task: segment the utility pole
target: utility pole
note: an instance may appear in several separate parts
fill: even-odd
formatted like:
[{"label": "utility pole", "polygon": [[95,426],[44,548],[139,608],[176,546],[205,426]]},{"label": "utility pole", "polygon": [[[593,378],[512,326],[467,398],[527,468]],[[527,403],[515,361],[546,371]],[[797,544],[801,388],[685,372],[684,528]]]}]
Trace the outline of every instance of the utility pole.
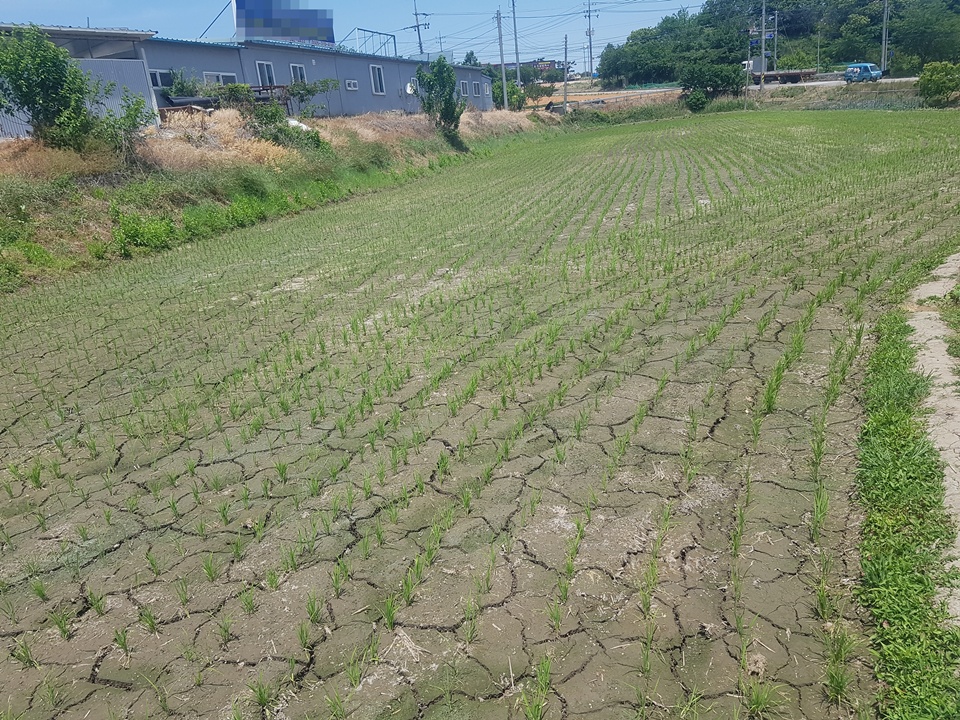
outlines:
[{"label": "utility pole", "polygon": [[885,0],[884,3],[883,26],[882,35],[882,46],[881,69],[885,73],[887,69],[888,54],[888,26],[890,11],[890,5],[889,0]]},{"label": "utility pole", "polygon": [[518,40],[516,17],[516,4],[515,0],[512,0],[513,30],[515,45],[515,53],[516,69],[517,85],[519,88],[522,84],[520,69],[520,64]]},{"label": "utility pole", "polygon": [[418,43],[420,55],[424,54],[421,32],[421,28],[426,29],[430,27],[429,23],[420,23],[420,16],[428,17],[429,13],[419,13],[417,7],[416,0],[414,0],[414,6],[415,10],[414,12],[416,23],[412,28],[416,29],[418,37]]},{"label": "utility pole", "polygon": [[766,53],[765,49],[766,35],[766,0],[763,0],[762,5],[761,36],[761,60],[760,77],[759,92],[762,94],[764,87],[766,68]]},{"label": "utility pole", "polygon": [[503,105],[503,109],[509,110],[509,104],[504,55],[502,27],[502,17],[499,8],[497,9],[496,20],[498,28],[499,46],[501,63],[502,99]]},{"label": "utility pole", "polygon": [[779,21],[779,13],[778,9],[775,13],[774,47],[774,71],[778,71],[778,53]]},{"label": "utility pole", "polygon": [[590,84],[593,85],[593,39],[594,31],[592,27],[592,21],[593,17],[592,8],[592,0],[588,0],[588,8],[586,16],[588,20],[588,29],[586,33],[589,44],[589,70]]},{"label": "utility pole", "polygon": [[567,112],[567,95],[569,71],[568,50],[568,37],[565,33],[564,48],[564,84],[563,89],[564,95],[563,106],[565,116]]}]

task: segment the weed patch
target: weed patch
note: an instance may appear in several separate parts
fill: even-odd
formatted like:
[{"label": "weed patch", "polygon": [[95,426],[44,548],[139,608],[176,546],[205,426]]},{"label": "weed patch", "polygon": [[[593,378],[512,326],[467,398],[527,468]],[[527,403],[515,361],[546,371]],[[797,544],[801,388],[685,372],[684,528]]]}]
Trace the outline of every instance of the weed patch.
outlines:
[{"label": "weed patch", "polygon": [[960,629],[950,625],[947,609],[937,597],[937,586],[946,583],[943,549],[951,544],[956,531],[944,507],[943,474],[939,454],[925,434],[921,404],[929,389],[929,380],[912,369],[916,353],[909,343],[910,329],[900,311],[884,315],[876,325],[877,345],[868,367],[866,382],[866,408],[868,415],[860,440],[859,496],[867,513],[861,544],[862,578],[858,596],[874,617],[873,646],[877,654],[876,675],[884,685],[879,702],[885,718],[955,718],[960,710],[960,679],[955,675],[960,658]]}]

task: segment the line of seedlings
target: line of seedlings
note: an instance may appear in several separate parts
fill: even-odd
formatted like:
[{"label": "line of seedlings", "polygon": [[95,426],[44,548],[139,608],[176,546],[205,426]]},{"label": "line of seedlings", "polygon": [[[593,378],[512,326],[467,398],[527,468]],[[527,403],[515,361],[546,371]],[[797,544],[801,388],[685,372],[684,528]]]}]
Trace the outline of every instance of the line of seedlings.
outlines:
[{"label": "line of seedlings", "polygon": [[[841,343],[835,350],[828,373],[829,383],[825,393],[825,404],[814,423],[814,434],[811,444],[814,467],[814,504],[810,529],[812,538],[818,547],[815,562],[820,570],[820,578],[816,585],[817,602],[816,607],[819,617],[832,606],[826,588],[831,566],[829,551],[818,542],[828,506],[827,490],[820,469],[824,451],[826,414],[839,395],[839,390],[858,351],[863,329],[849,329],[850,344]],[[748,454],[744,469],[744,492],[735,511],[735,520],[731,535],[731,574],[730,581],[737,633],[740,638],[741,688],[745,710],[751,715],[768,707],[775,707],[778,702],[776,686],[748,678],[746,659],[752,640],[744,613],[743,594],[745,575],[739,554],[743,539],[747,512],[752,500],[751,482],[752,460]],[[860,266],[841,272],[822,288],[806,305],[800,319],[796,322],[786,350],[776,364],[764,387],[760,403],[760,413],[754,417],[750,428],[752,452],[757,453],[763,419],[776,408],[778,395],[786,372],[798,362],[804,347],[803,336],[811,325],[817,309],[829,303],[845,283],[854,281],[864,271]],[[849,661],[854,645],[842,625],[830,624],[830,635],[824,639],[829,644],[828,656],[830,660],[825,677],[825,688],[828,699],[836,703],[839,689],[845,694],[850,684],[848,669],[840,667]],[[857,320],[862,313],[863,285],[853,306]],[[762,338],[772,316],[767,313],[758,323],[758,332]],[[793,289],[803,288],[802,276],[793,283]],[[870,280],[870,287],[875,289],[880,283]],[[868,270],[876,259],[869,259],[866,263]],[[779,301],[770,312],[775,314]]]},{"label": "line of seedlings", "polygon": [[[452,525],[454,513],[451,507],[442,515],[446,518],[446,522],[435,522],[430,533],[430,538],[423,554],[417,556],[404,576],[400,593],[389,593],[379,607],[382,620],[388,629],[392,629],[396,621],[396,614],[401,607],[401,601],[410,605],[417,586],[422,580],[423,571],[431,564],[440,545],[444,532]],[[464,486],[457,495],[464,513],[469,514],[474,492],[478,498],[482,489],[477,483],[470,487]],[[475,632],[477,605],[473,602],[468,602],[464,624],[464,633],[468,638]],[[451,472],[448,461],[449,456],[442,454],[431,484],[437,481],[442,486],[443,478]],[[505,461],[509,455],[505,450],[509,442],[518,440],[517,432],[523,434],[519,422],[511,435],[504,439],[497,462]],[[493,565],[493,557],[484,576],[485,580],[478,580],[478,587],[489,587]],[[489,482],[496,465],[486,467],[480,480]],[[554,406],[553,394],[547,400],[548,406]],[[557,396],[564,392],[562,382],[561,388],[556,391]],[[529,426],[532,421],[528,414],[525,424]]]}]

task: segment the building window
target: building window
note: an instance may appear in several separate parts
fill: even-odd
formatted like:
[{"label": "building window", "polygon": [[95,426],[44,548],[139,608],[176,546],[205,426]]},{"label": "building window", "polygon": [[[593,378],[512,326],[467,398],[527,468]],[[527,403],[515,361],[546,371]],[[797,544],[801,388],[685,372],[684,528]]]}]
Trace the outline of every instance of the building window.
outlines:
[{"label": "building window", "polygon": [[372,85],[372,92],[376,95],[385,95],[385,86],[382,66],[376,65],[371,65],[370,69]]},{"label": "building window", "polygon": [[481,96],[480,95],[480,90],[481,86],[480,82],[474,80],[473,85],[473,95],[477,97]]},{"label": "building window", "polygon": [[491,87],[489,83],[484,83],[484,92],[485,96],[490,96],[491,91]]},{"label": "building window", "polygon": [[412,90],[415,95],[419,90],[419,86],[418,81],[416,77],[411,77],[409,85]]},{"label": "building window", "polygon": [[359,91],[359,82],[356,80],[351,80],[347,79],[349,80],[345,80],[345,89],[348,91]]},{"label": "building window", "polygon": [[460,94],[464,97],[468,96],[468,81],[460,81]]},{"label": "building window", "polygon": [[276,85],[273,64],[270,62],[263,62],[259,61],[256,63],[258,76],[260,86],[264,87]]},{"label": "building window", "polygon": [[291,79],[293,83],[306,83],[306,79],[305,66],[300,64],[290,64],[291,74]]},{"label": "building window", "polygon": [[172,72],[168,70],[149,70],[149,73],[152,87],[157,88],[168,88],[173,85]]},{"label": "building window", "polygon": [[237,84],[237,78],[236,74],[228,73],[204,72],[203,77],[204,84],[211,85],[218,85]]}]

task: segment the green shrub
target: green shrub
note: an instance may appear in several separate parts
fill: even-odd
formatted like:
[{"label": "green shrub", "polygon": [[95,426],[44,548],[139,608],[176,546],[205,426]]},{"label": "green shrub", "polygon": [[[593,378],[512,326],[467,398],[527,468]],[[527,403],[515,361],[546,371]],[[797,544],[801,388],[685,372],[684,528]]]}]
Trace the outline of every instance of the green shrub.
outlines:
[{"label": "green shrub", "polygon": [[309,152],[333,155],[332,147],[316,130],[305,130],[299,127],[289,125],[284,118],[283,124],[270,125],[262,128],[257,133],[260,138],[281,146]]},{"label": "green shrub", "polygon": [[699,88],[693,90],[686,96],[685,101],[687,106],[692,112],[697,113],[705,109],[710,102],[704,90]]},{"label": "green shrub", "polygon": [[388,147],[382,143],[357,141],[351,144],[347,152],[348,167],[359,172],[367,173],[377,169],[386,169],[392,164],[392,156]]},{"label": "green shrub", "polygon": [[0,292],[10,292],[22,286],[24,282],[21,269],[17,264],[9,260],[0,257]]},{"label": "green shrub", "polygon": [[189,97],[199,96],[204,83],[197,77],[192,74],[188,74],[185,68],[175,69],[171,68],[170,73],[172,80],[170,91],[170,95],[174,96]]},{"label": "green shrub", "polygon": [[205,202],[184,209],[182,213],[182,221],[183,235],[186,240],[192,240],[215,236],[234,228],[233,219],[227,207],[210,202]]},{"label": "green shrub", "polygon": [[163,216],[143,216],[133,213],[124,213],[114,207],[111,213],[113,224],[111,233],[116,251],[122,256],[130,256],[130,247],[138,247],[156,251],[169,248],[173,245],[177,235],[177,231],[171,219]]},{"label": "green shrub", "polygon": [[947,62],[932,62],[925,65],[917,83],[918,90],[925,103],[933,107],[943,107],[949,104],[954,100],[954,96],[960,91],[960,64],[954,64]]},{"label": "green shrub", "polygon": [[242,196],[235,199],[229,207],[229,215],[235,227],[244,227],[253,225],[267,218],[267,214],[264,203],[261,199],[248,196]]}]

